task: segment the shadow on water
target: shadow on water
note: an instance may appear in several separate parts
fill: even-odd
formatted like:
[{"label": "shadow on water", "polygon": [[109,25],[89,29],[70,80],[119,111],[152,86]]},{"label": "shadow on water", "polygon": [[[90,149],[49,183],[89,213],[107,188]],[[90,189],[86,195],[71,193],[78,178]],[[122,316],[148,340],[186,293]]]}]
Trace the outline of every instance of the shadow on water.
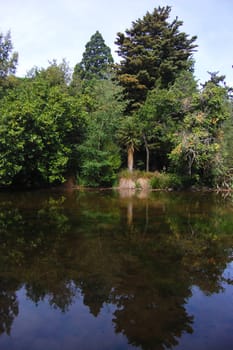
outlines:
[{"label": "shadow on water", "polygon": [[23,310],[19,308],[21,302],[18,291],[25,290],[26,298],[36,305],[48,302],[49,308],[59,310],[64,314],[69,313],[77,302],[87,306],[91,315],[97,320],[106,305],[110,305],[112,312],[111,319],[115,334],[121,334],[126,340],[120,349],[128,349],[129,344],[134,348],[161,350],[177,346],[183,333],[193,334],[194,316],[188,312],[186,306],[193,293],[193,286],[197,286],[205,295],[224,292],[224,285],[231,284],[233,280],[224,278],[223,273],[228,263],[232,261],[233,225],[233,206],[227,201],[214,194],[151,193],[147,195],[142,193],[96,192],[59,192],[40,191],[24,193],[0,193],[0,334],[13,335],[11,331],[15,320]]}]

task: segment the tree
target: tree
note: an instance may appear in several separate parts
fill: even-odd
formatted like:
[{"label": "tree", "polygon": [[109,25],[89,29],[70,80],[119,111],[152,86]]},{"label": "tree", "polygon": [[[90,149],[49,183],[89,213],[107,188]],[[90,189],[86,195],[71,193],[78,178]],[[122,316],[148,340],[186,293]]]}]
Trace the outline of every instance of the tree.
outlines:
[{"label": "tree", "polygon": [[[190,104],[190,100],[195,92],[197,91],[197,85],[191,72],[183,71],[169,88],[160,88],[158,87],[148,92],[147,97],[145,102],[139,110],[137,114],[140,121],[142,138],[144,142],[144,146],[146,151],[146,171],[149,171],[150,161],[150,153],[154,151],[153,158],[153,168],[155,169],[167,167],[168,163],[167,155],[170,153],[172,145],[172,136],[181,126],[185,115],[191,107]],[[158,165],[159,159],[162,164]]]},{"label": "tree", "polygon": [[123,114],[125,107],[125,103],[122,97],[122,88],[112,81],[110,80],[92,80],[92,88],[90,92],[90,97],[93,99],[92,108],[89,112],[87,120],[87,128],[86,139],[79,148],[81,155],[81,160],[80,178],[85,185],[94,186],[108,186],[112,184],[116,178],[116,173],[121,165],[120,150],[116,141],[116,131],[118,127],[119,121]]},{"label": "tree", "polygon": [[126,147],[127,153],[127,163],[128,169],[131,173],[132,172],[134,168],[134,155],[135,149],[137,149],[141,143],[141,136],[140,132],[139,121],[136,115],[132,116],[129,116],[121,118],[121,119],[118,126],[117,137],[119,143],[125,147]]},{"label": "tree", "polygon": [[57,63],[57,60],[53,59],[55,60],[49,61],[49,65],[47,68],[43,68],[33,67],[27,74],[27,78],[35,78],[39,77],[40,80],[45,80],[51,86],[62,86],[66,89],[71,80],[71,70],[68,63],[64,58],[61,63]]},{"label": "tree", "polygon": [[10,31],[9,30],[5,36],[3,33],[0,33],[0,98],[3,96],[7,89],[7,88],[15,86],[18,81],[18,79],[12,75],[15,73],[18,60],[18,53],[14,52],[12,52],[13,48]]},{"label": "tree", "polygon": [[35,78],[25,79],[13,89],[1,100],[0,113],[0,185],[14,185],[37,186],[60,183],[64,181],[66,176],[77,171],[79,160],[78,146],[81,142],[85,125],[85,113],[83,108],[79,101],[70,96],[65,90],[63,85],[52,84],[50,79],[44,79],[44,70],[42,75],[38,73]]},{"label": "tree", "polygon": [[186,33],[178,31],[183,22],[176,19],[169,23],[168,20],[170,14],[171,8],[168,6],[155,8],[152,13],[147,12],[143,18],[132,23],[131,29],[127,29],[124,35],[122,32],[117,34],[116,44],[118,48],[117,52],[123,60],[117,66],[117,72],[119,81],[125,89],[130,102],[129,110],[136,109],[145,101],[148,91],[158,86],[165,88],[170,84],[174,82],[179,73],[184,70],[192,70],[192,55],[197,45],[194,44],[196,36],[190,38]]},{"label": "tree", "polygon": [[145,149],[146,153],[146,171],[149,171],[150,163],[150,154],[153,150],[155,153],[153,159],[153,169],[159,170],[160,166],[158,165],[159,159],[163,153],[163,159],[166,154],[168,150],[168,143],[170,143],[171,134],[175,128],[175,124],[178,122],[179,104],[178,100],[174,94],[171,90],[165,89],[156,88],[148,93],[147,98],[144,104],[140,109],[138,113],[141,124],[141,131]]},{"label": "tree", "polygon": [[225,82],[225,75],[220,75],[222,76],[217,75],[219,74],[218,70],[217,72],[210,72],[208,71],[209,76],[210,74],[210,79],[203,84],[202,85],[203,88],[205,88],[207,84],[211,82],[212,83],[217,86],[225,85],[224,80]]},{"label": "tree", "polygon": [[211,76],[210,80],[204,84],[202,91],[194,95],[191,104],[191,108],[185,116],[182,129],[174,133],[174,147],[170,155],[172,161],[176,171],[184,175],[188,175],[191,181],[200,182],[207,185],[213,185],[215,169],[221,165],[220,155],[222,139],[223,135],[222,131],[222,127],[229,118],[230,114],[230,105],[228,97],[228,91],[227,87],[219,85],[219,80]]},{"label": "tree", "polygon": [[233,188],[233,156],[232,152],[233,146],[233,137],[232,139],[233,131],[233,117],[232,104],[231,107],[231,112],[228,118],[224,122],[221,130],[222,132],[222,138],[220,143],[220,147],[218,157],[218,167],[214,169],[215,179],[215,185],[219,186],[222,188]]},{"label": "tree", "polygon": [[91,36],[90,41],[86,44],[85,49],[82,60],[79,64],[76,65],[74,69],[73,80],[77,79],[79,77],[83,80],[89,80],[93,78],[97,78],[104,79],[106,76],[107,70],[113,63],[113,59],[110,48],[106,45],[104,40],[102,36],[99,31],[95,31],[97,32]]},{"label": "tree", "polygon": [[15,52],[12,53],[13,47],[11,39],[11,34],[9,30],[5,36],[3,33],[0,33],[0,80],[5,79],[8,75],[13,74],[15,73],[18,60],[18,54]]}]

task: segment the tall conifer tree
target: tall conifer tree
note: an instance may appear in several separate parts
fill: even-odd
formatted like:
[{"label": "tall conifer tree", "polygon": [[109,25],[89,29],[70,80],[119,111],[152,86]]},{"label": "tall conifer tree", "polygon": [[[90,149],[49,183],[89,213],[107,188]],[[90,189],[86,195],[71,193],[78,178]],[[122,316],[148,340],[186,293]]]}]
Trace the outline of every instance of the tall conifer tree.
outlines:
[{"label": "tall conifer tree", "polygon": [[74,77],[79,76],[83,80],[89,80],[94,77],[103,79],[109,66],[113,63],[113,59],[110,48],[106,45],[104,40],[100,32],[96,30],[96,33],[90,37],[90,41],[86,44],[85,48],[85,52],[83,53],[83,57],[81,62],[76,65],[74,71]]},{"label": "tall conifer tree", "polygon": [[131,29],[127,29],[124,35],[122,32],[117,34],[116,44],[118,48],[117,52],[122,59],[119,65],[117,65],[117,70],[119,81],[126,90],[127,96],[131,101],[130,110],[137,108],[146,100],[147,91],[157,86],[164,88],[171,84],[182,70],[192,70],[192,55],[197,45],[194,44],[196,36],[190,37],[185,33],[180,31],[180,26],[184,23],[176,18],[171,22],[168,21],[170,15],[171,7],[156,7],[152,13],[147,12],[143,18],[132,23]]}]

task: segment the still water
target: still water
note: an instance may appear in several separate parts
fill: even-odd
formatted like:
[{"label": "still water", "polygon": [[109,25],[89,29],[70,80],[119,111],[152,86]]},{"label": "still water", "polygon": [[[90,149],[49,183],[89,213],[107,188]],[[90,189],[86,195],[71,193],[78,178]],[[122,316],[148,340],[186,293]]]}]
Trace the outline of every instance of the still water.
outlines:
[{"label": "still water", "polygon": [[84,192],[76,191],[72,192],[39,191],[35,192],[0,193],[0,350],[64,350],[146,349],[207,350],[233,350],[233,200],[213,193],[165,193],[155,192],[148,195],[128,192],[124,193],[102,191]]}]

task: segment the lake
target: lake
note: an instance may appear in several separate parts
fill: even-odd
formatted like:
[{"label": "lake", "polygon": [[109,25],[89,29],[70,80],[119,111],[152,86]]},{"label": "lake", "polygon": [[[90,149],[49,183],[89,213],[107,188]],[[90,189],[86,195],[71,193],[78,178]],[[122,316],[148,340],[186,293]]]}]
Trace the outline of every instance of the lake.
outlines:
[{"label": "lake", "polygon": [[68,192],[46,190],[29,192],[0,192],[0,349],[7,350],[64,350],[146,349],[207,350],[233,350],[233,199],[220,194],[210,193],[168,193],[162,192],[140,193],[109,191],[78,191]]}]

